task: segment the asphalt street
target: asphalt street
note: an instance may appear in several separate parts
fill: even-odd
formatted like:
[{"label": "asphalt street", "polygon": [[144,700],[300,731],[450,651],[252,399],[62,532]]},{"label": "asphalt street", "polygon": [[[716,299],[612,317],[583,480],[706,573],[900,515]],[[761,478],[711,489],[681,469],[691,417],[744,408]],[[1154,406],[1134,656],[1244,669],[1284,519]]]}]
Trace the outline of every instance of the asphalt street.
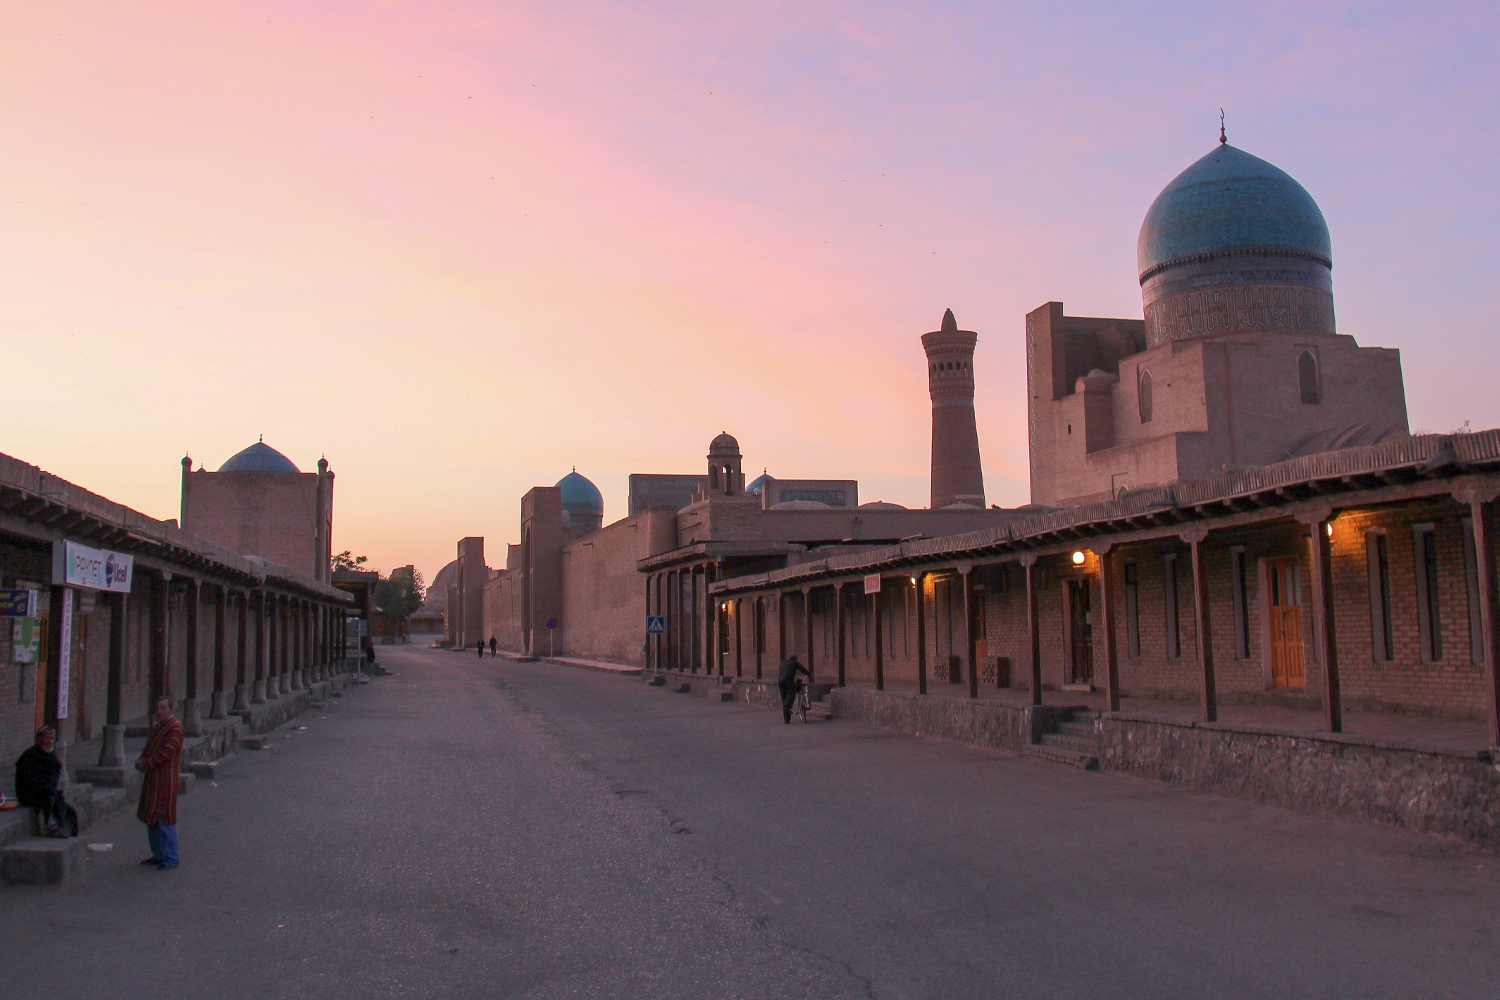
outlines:
[{"label": "asphalt street", "polygon": [[299,998],[306,997],[930,998],[1005,997],[1404,998],[1497,996],[1500,856],[1438,840],[837,722],[784,726],[776,713],[649,688],[636,678],[415,648],[380,650],[392,672],[278,731],[274,749],[229,757],[215,782],[181,799],[182,867],[169,873],[144,869],[145,831],[128,812],[92,828],[84,839],[114,844],[67,886],[0,889],[0,978],[6,996]]}]

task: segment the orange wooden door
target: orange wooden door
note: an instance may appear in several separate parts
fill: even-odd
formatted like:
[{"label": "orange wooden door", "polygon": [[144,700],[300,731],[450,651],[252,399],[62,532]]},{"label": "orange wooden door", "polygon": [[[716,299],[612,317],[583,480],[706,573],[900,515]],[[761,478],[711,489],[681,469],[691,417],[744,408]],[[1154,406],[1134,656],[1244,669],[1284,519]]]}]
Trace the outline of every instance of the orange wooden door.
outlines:
[{"label": "orange wooden door", "polygon": [[1298,688],[1305,687],[1304,656],[1299,560],[1293,559],[1272,560],[1268,565],[1268,616],[1271,630],[1272,664],[1273,687]]}]

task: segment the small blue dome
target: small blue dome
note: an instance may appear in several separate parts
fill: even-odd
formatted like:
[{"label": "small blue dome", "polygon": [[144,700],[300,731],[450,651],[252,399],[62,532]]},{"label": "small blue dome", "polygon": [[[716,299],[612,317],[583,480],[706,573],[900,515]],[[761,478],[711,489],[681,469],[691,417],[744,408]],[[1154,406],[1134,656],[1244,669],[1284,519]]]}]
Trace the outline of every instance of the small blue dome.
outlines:
[{"label": "small blue dome", "polygon": [[775,478],[764,473],[755,479],[746,487],[746,494],[762,494],[766,484]]},{"label": "small blue dome", "polygon": [[579,474],[574,470],[560,480],[555,486],[561,490],[561,506],[563,510],[595,513],[602,515],[604,505],[601,492],[590,480]]},{"label": "small blue dome", "polygon": [[257,442],[237,453],[220,466],[218,472],[296,473],[301,472],[288,458],[278,451],[262,442]]},{"label": "small blue dome", "polygon": [[1145,217],[1138,239],[1138,263],[1141,282],[1166,266],[1200,257],[1238,251],[1280,251],[1316,260],[1331,268],[1331,242],[1327,224],[1315,201],[1297,181],[1270,163],[1227,144],[1221,144],[1177,176],[1156,198]]}]

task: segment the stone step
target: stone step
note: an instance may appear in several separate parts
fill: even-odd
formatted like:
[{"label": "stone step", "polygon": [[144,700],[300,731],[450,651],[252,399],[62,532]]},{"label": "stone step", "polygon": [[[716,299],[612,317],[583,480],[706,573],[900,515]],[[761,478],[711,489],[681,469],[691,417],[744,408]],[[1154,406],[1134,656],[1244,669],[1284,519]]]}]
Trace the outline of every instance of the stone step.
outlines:
[{"label": "stone step", "polygon": [[1098,738],[1092,734],[1085,736],[1063,733],[1045,734],[1041,739],[1042,744],[1052,747],[1062,748],[1087,754],[1095,754],[1098,750]]},{"label": "stone step", "polygon": [[1056,733],[1093,739],[1097,736],[1097,730],[1092,722],[1062,722],[1057,724]]},{"label": "stone step", "polygon": [[18,841],[0,849],[0,883],[7,885],[53,885],[72,879],[82,872],[87,856],[86,839],[78,838],[32,838]]},{"label": "stone step", "polygon": [[1045,744],[1033,744],[1026,747],[1026,755],[1057,763],[1068,764],[1086,770],[1096,770],[1098,766],[1098,760],[1094,755],[1058,747],[1049,746]]},{"label": "stone step", "polygon": [[650,686],[664,687],[666,684],[666,678],[662,676],[658,675],[650,678],[648,682]]}]

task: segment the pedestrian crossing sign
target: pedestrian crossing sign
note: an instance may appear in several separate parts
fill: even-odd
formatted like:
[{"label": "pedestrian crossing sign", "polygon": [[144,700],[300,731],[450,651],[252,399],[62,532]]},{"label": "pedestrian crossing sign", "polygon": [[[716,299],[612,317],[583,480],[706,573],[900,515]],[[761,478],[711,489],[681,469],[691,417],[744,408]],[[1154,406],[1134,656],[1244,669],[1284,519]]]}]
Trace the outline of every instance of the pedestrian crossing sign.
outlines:
[{"label": "pedestrian crossing sign", "polygon": [[647,616],[647,635],[654,635],[664,634],[666,625],[666,621],[665,616]]}]

